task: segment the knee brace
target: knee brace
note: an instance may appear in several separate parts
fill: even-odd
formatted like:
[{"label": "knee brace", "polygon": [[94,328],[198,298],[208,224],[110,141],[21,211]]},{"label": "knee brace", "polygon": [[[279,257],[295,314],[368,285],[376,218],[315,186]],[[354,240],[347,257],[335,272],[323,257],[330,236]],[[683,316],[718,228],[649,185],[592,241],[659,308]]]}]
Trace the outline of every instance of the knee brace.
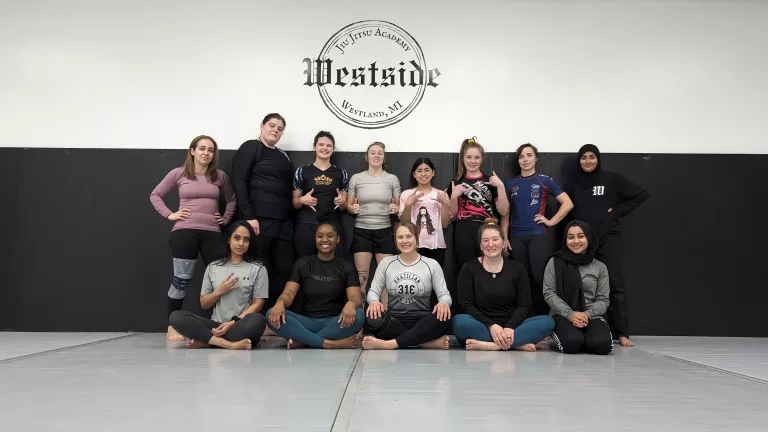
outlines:
[{"label": "knee brace", "polygon": [[182,259],[178,258],[173,258],[173,277],[171,285],[168,291],[168,297],[175,299],[183,299],[187,289],[193,276],[195,267],[197,260]]}]

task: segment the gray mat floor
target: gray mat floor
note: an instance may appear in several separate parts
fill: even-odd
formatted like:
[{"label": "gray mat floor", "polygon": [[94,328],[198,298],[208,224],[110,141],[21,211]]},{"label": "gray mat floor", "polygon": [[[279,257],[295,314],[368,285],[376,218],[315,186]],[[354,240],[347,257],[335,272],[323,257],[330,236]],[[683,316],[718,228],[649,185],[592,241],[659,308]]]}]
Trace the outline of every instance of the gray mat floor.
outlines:
[{"label": "gray mat floor", "polygon": [[4,431],[50,430],[161,431],[381,431],[498,431],[768,431],[768,383],[762,381],[768,356],[768,339],[637,338],[638,348],[617,348],[610,356],[564,355],[551,351],[491,353],[484,352],[408,350],[381,352],[303,350],[285,351],[277,340],[269,340],[268,347],[246,352],[218,350],[188,350],[177,344],[167,344],[162,334],[60,334],[0,333],[0,411]]},{"label": "gray mat floor", "polygon": [[761,380],[768,382],[768,339],[758,338],[693,337],[681,338],[638,336],[633,339],[643,350],[684,360]]}]

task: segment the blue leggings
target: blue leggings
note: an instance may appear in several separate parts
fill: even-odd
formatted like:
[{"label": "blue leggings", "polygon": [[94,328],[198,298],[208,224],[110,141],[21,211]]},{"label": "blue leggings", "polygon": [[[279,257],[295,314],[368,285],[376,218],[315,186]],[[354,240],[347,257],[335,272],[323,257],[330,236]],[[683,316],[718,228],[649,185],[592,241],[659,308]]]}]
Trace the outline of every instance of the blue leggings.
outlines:
[{"label": "blue leggings", "polygon": [[[512,347],[515,347],[527,344],[536,344],[552,333],[555,324],[553,318],[547,315],[539,315],[527,319],[519,326],[514,331],[514,338]],[[453,317],[453,332],[459,343],[463,348],[467,339],[472,339],[480,341],[493,342],[489,328],[470,315],[466,314],[460,314]]]},{"label": "blue leggings", "polygon": [[323,318],[312,318],[303,316],[288,310],[285,311],[286,318],[284,323],[280,322],[280,328],[273,327],[269,322],[269,318],[271,313],[271,308],[266,313],[267,325],[279,336],[285,339],[291,339],[296,342],[308,345],[315,348],[323,348],[324,340],[340,340],[351,336],[360,331],[365,322],[365,316],[362,308],[357,308],[355,320],[351,326],[346,328],[340,328],[341,324],[339,320],[340,315]]}]

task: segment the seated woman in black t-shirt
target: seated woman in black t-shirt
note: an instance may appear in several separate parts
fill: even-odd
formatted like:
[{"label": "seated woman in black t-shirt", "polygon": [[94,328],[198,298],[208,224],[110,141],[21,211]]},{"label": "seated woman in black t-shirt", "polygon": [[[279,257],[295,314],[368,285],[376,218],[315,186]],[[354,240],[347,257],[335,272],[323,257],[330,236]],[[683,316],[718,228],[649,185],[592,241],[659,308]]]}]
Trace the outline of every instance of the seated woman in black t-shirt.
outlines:
[{"label": "seated woman in black t-shirt", "polygon": [[[305,346],[332,349],[356,347],[357,339],[355,335],[365,323],[358,274],[353,264],[346,260],[335,257],[335,250],[339,242],[338,228],[331,221],[318,224],[315,235],[317,254],[300,258],[294,265],[284,290],[273,308],[267,311],[268,326],[279,336],[288,340],[288,349],[300,348]],[[302,294],[302,308],[304,316],[285,309],[292,304],[300,289]]]}]

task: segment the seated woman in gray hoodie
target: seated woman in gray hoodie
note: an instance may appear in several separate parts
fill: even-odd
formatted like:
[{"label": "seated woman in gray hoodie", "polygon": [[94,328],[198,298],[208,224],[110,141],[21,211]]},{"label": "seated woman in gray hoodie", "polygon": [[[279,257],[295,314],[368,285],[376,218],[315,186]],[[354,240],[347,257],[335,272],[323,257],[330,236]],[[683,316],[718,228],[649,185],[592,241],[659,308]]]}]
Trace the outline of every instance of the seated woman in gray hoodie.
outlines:
[{"label": "seated woman in gray hoodie", "polygon": [[[450,309],[452,302],[441,267],[436,260],[418,254],[418,230],[412,222],[399,222],[395,231],[395,243],[400,254],[384,258],[378,265],[373,281],[367,295],[368,308],[366,313],[368,325],[374,336],[366,336],[363,341],[363,349],[393,349],[419,346],[423,348],[448,349],[449,345],[448,337],[444,335],[450,325],[451,313]],[[388,294],[387,311],[381,301],[381,294],[386,289]],[[437,306],[431,307],[431,295],[434,291],[438,301]]]},{"label": "seated woman in gray hoodie", "polygon": [[583,352],[595,354],[607,354],[611,352],[613,345],[611,332],[603,316],[607,311],[609,303],[609,276],[605,264],[593,258],[598,245],[595,235],[589,225],[582,221],[577,220],[567,224],[563,247],[550,259],[545,268],[543,284],[543,292],[545,300],[551,309],[550,313],[556,321],[553,336],[561,352],[571,354]]}]

